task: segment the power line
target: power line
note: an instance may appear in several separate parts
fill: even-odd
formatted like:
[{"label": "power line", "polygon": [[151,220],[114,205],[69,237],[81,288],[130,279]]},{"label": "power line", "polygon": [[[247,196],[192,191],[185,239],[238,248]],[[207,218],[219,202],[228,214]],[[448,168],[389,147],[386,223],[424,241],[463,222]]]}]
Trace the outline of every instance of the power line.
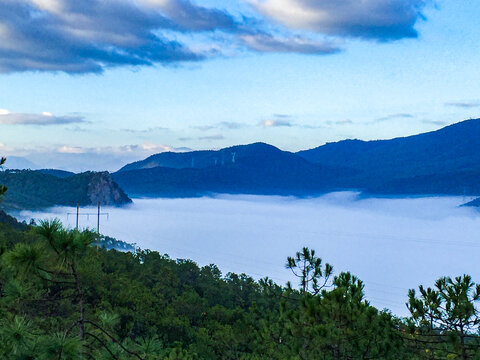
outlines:
[{"label": "power line", "polygon": [[76,217],[76,230],[80,229],[79,228],[79,217],[82,216],[87,216],[87,220],[88,222],[90,216],[97,216],[97,233],[100,234],[100,217],[103,216],[107,216],[107,221],[109,218],[109,213],[107,212],[102,213],[101,210],[101,202],[98,202],[98,208],[97,213],[86,213],[88,212],[82,213],[80,211],[80,207],[78,201],[77,203],[76,212],[74,213],[67,212],[67,221],[69,215],[75,215]]}]

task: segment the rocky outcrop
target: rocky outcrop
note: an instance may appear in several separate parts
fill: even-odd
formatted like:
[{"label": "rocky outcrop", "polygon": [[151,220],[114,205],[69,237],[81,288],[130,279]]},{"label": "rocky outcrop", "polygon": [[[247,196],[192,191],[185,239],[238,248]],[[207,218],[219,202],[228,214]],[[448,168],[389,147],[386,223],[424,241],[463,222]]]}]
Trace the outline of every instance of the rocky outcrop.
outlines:
[{"label": "rocky outcrop", "polygon": [[90,200],[90,204],[96,204],[99,202],[103,205],[112,205],[116,206],[131,203],[132,201],[120,187],[113,180],[111,176],[108,172],[100,172],[98,173],[93,173],[92,177],[88,185],[87,195],[89,200]]},{"label": "rocky outcrop", "polygon": [[114,181],[108,172],[87,172],[76,174],[66,177],[60,177],[35,171],[25,170],[17,170],[13,171],[7,170],[0,173],[0,183],[8,187],[7,191],[3,198],[1,206],[6,209],[38,209],[61,205],[66,206],[76,206],[77,203],[82,206],[95,205],[100,201],[102,205],[115,206],[119,206],[133,202]]}]

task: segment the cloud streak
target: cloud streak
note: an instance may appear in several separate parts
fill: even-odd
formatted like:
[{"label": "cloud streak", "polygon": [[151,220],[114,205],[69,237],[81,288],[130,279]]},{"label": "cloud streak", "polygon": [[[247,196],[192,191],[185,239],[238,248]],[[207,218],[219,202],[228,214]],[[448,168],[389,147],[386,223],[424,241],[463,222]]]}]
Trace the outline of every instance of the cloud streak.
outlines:
[{"label": "cloud streak", "polygon": [[221,128],[233,130],[236,129],[244,128],[246,125],[238,122],[235,122],[223,121],[218,124]]},{"label": "cloud streak", "polygon": [[340,48],[327,41],[312,40],[307,38],[298,36],[285,38],[283,37],[275,37],[269,34],[257,34],[253,35],[245,35],[241,37],[244,43],[251,49],[259,52],[268,53],[295,53],[317,55],[331,54],[339,52]]},{"label": "cloud streak", "polygon": [[218,129],[236,130],[239,129],[246,127],[247,125],[242,123],[236,122],[223,121],[218,123],[210,125],[204,125],[192,126],[192,128],[197,130],[204,131],[208,131]]},{"label": "cloud streak", "polygon": [[210,135],[198,137],[198,140],[204,140],[211,141],[222,140],[226,138],[221,134],[213,134],[215,135]]},{"label": "cloud streak", "polygon": [[397,40],[404,38],[414,38],[418,36],[417,32],[414,27],[418,20],[424,18],[422,11],[428,2],[424,0],[345,0],[329,1],[307,0],[249,0],[253,7],[266,16],[290,28],[308,30],[324,34],[345,37],[352,37],[385,41]]},{"label": "cloud streak", "polygon": [[268,119],[260,122],[260,125],[265,128],[280,127],[292,127],[293,125],[289,120],[285,119]]},{"label": "cloud streak", "polygon": [[445,103],[445,107],[446,106],[461,108],[466,109],[480,107],[480,101],[465,101],[463,102],[449,102]]},{"label": "cloud streak", "polygon": [[349,119],[340,119],[342,120],[326,121],[327,126],[328,125],[348,125],[353,124],[353,121]]},{"label": "cloud streak", "polygon": [[56,116],[48,112],[44,112],[40,114],[22,113],[15,113],[4,109],[0,109],[0,124],[7,125],[38,125],[42,126],[57,125],[77,123],[85,122],[85,119],[81,116]]},{"label": "cloud streak", "polygon": [[378,122],[382,122],[397,119],[410,119],[414,118],[414,115],[407,113],[395,113],[397,114],[392,114],[388,115],[378,118],[373,121],[374,123]]},{"label": "cloud streak", "polygon": [[135,134],[149,134],[153,132],[162,131],[169,131],[170,129],[166,127],[156,126],[155,127],[151,127],[146,129],[138,129],[124,128],[120,130],[123,132],[125,132]]}]

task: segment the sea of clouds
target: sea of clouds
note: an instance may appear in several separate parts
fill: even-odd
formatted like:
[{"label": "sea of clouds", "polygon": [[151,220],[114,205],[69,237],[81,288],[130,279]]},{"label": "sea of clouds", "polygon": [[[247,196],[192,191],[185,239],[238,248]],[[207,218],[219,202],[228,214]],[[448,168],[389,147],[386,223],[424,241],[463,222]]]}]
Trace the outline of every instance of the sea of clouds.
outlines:
[{"label": "sea of clouds", "polygon": [[[480,282],[480,212],[475,209],[458,206],[470,199],[458,197],[388,198],[363,198],[355,192],[331,193],[317,198],[301,199],[290,197],[220,195],[220,196],[189,199],[135,199],[133,205],[123,208],[109,208],[101,209],[109,215],[101,217],[100,229],[103,234],[169,255],[173,258],[189,258],[201,265],[216,263],[224,274],[228,272],[246,273],[257,279],[268,276],[281,285],[294,278],[285,267],[286,258],[305,246],[315,249],[320,257],[334,266],[335,272],[350,271],[365,282],[367,299],[378,308],[387,308],[397,315],[406,315],[407,290],[422,284],[430,286],[440,276],[457,276],[466,273],[472,275],[474,280]],[[57,217],[69,227],[75,227],[75,216],[66,214],[75,212],[74,208],[56,207],[43,212],[22,211],[18,216],[22,219],[43,219]],[[80,227],[96,228],[97,216],[80,216]],[[97,208],[83,208],[81,213],[96,213]]]}]

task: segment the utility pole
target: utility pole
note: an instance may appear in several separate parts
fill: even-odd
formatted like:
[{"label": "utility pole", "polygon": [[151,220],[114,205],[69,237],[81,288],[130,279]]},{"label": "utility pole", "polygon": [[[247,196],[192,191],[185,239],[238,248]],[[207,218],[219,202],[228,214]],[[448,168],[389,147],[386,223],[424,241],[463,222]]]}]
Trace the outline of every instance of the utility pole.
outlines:
[{"label": "utility pole", "polygon": [[100,234],[99,230],[100,224],[100,213],[101,203],[99,200],[98,204],[97,221],[97,233]]},{"label": "utility pole", "polygon": [[78,232],[79,224],[79,202],[77,202],[76,215],[76,229]]},{"label": "utility pole", "polygon": [[88,221],[90,216],[95,216],[96,214],[97,220],[97,233],[100,233],[100,217],[103,216],[107,216],[107,220],[109,217],[109,213],[102,213],[101,210],[101,202],[98,202],[97,207],[97,212],[95,213],[90,213],[86,212],[84,213],[80,212],[80,209],[78,201],[77,203],[76,212],[74,213],[67,213],[67,220],[70,214],[71,215],[75,215],[76,217],[76,227],[75,225],[76,230],[79,230],[79,217],[82,216],[86,216]]}]

